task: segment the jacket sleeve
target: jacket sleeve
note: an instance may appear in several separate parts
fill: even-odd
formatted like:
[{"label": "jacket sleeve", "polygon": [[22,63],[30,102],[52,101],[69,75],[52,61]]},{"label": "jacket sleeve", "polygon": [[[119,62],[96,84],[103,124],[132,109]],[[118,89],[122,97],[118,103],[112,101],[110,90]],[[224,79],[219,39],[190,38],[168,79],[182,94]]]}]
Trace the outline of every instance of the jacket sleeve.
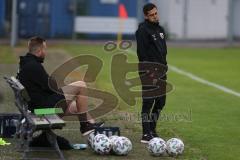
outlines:
[{"label": "jacket sleeve", "polygon": [[164,32],[164,37],[165,41],[164,39],[164,43],[166,50],[166,55],[167,53],[167,46],[166,41],[167,35],[163,27],[160,26],[162,30],[163,34]]},{"label": "jacket sleeve", "polygon": [[56,93],[50,89],[48,83],[49,76],[45,70],[42,65],[35,64],[30,68],[28,70],[28,76],[31,81],[35,84],[39,86],[46,92],[51,93],[49,94]]},{"label": "jacket sleeve", "polygon": [[137,48],[137,55],[140,62],[144,61],[148,61],[148,56],[147,54],[148,48],[147,49],[148,44],[148,35],[144,29],[143,28],[139,28],[136,32]]}]

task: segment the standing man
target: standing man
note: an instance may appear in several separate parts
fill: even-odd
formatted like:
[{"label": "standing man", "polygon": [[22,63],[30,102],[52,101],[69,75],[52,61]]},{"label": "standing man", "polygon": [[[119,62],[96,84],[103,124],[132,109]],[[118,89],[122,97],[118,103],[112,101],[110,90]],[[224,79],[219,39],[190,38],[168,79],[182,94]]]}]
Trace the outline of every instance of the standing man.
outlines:
[{"label": "standing man", "polygon": [[[139,25],[137,32],[136,30],[137,50],[137,54],[140,64],[144,62],[151,63],[157,63],[163,65],[167,68],[167,60],[166,62],[167,48],[165,38],[165,33],[163,28],[159,24],[159,20],[157,7],[153,3],[149,3],[143,6],[143,10],[145,21]],[[154,84],[159,86],[161,90],[162,95],[155,97],[144,97],[144,93],[142,96],[142,111],[141,116],[142,120],[143,134],[141,141],[143,143],[147,143],[153,138],[158,136],[156,129],[157,122],[159,115],[165,104],[166,98],[166,83],[162,83],[166,81],[166,75],[162,75],[158,72],[159,68],[155,68],[153,72],[144,72],[144,75],[148,82],[146,84],[146,80],[143,80],[143,74],[139,72],[140,77],[142,84],[142,94],[143,92],[152,88],[148,86],[150,81],[154,86]]]}]

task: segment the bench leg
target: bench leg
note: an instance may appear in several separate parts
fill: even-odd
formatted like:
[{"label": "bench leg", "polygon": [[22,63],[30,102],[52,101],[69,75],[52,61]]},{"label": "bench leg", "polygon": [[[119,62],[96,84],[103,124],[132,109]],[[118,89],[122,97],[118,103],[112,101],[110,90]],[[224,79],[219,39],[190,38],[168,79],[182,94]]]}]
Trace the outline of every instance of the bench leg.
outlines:
[{"label": "bench leg", "polygon": [[55,133],[53,131],[49,130],[47,131],[46,132],[47,138],[50,143],[52,146],[53,147],[54,147],[56,151],[57,151],[59,155],[61,160],[65,160],[63,153],[61,151],[57,142],[57,137]]}]

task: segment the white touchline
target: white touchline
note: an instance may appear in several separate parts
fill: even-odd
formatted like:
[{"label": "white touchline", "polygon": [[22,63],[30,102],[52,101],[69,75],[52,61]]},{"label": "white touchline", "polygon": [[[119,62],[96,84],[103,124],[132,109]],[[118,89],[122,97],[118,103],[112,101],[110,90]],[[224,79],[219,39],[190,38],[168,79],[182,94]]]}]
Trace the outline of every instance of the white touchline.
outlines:
[{"label": "white touchline", "polygon": [[[170,70],[182,75],[183,75],[191,79],[206,85],[213,87],[222,91],[226,93],[228,93],[238,97],[240,97],[240,93],[232,90],[224,86],[208,81],[197,76],[193,74],[180,69],[174,66],[170,65],[168,65],[168,66]],[[135,53],[135,51],[131,50],[127,50],[131,53]]]},{"label": "white touchline", "polygon": [[216,88],[224,92],[234,95],[238,97],[240,97],[240,93],[237,92],[223,86],[212,82],[208,81],[197,76],[193,74],[182,70],[174,66],[170,65],[168,65],[169,69],[177,73],[188,77],[196,81],[209,86]]}]

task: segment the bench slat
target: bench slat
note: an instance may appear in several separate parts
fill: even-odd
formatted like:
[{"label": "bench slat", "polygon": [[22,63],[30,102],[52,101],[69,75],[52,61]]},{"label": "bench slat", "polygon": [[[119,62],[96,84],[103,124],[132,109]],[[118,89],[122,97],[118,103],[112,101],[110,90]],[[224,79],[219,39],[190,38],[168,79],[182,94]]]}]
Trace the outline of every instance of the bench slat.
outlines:
[{"label": "bench slat", "polygon": [[[59,114],[63,113],[63,112],[62,108],[46,108],[42,107],[41,109],[34,109],[34,114],[37,115],[48,115],[55,114]],[[39,106],[38,108],[40,108]]]},{"label": "bench slat", "polygon": [[44,116],[47,121],[50,121],[48,122],[52,125],[61,125],[59,126],[64,125],[65,125],[64,119],[63,121],[61,118],[60,119],[58,115],[46,115]]},{"label": "bench slat", "polygon": [[32,125],[39,126],[48,126],[51,124],[44,118],[46,117],[40,117],[32,114],[32,115],[29,116],[29,117],[33,122],[34,124]]}]

